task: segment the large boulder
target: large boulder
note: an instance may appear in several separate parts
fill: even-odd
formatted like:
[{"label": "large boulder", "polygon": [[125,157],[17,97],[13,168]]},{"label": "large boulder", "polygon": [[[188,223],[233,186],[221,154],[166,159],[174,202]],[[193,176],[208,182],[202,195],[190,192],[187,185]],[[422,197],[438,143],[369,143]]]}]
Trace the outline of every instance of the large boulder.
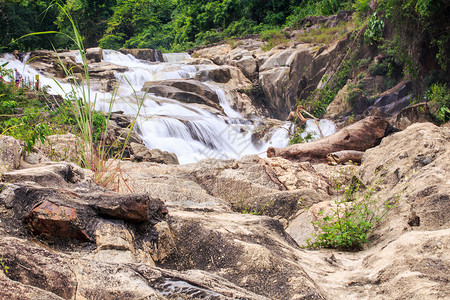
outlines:
[{"label": "large boulder", "polygon": [[409,126],[415,123],[420,123],[431,122],[433,119],[428,106],[427,103],[420,103],[405,108],[401,110],[398,114],[391,118],[391,124],[396,128],[400,130],[404,130]]},{"label": "large boulder", "polygon": [[[80,256],[55,252],[50,250],[35,243],[28,242],[15,238],[9,237],[0,239],[0,255],[10,267],[8,274],[9,279],[1,278],[2,283],[6,283],[0,289],[3,296],[12,294],[11,299],[36,299],[42,297],[46,299],[119,299],[172,299],[182,297],[186,299],[191,299],[192,295],[203,298],[237,299],[268,299],[264,297],[233,284],[222,277],[201,271],[195,270],[185,272],[166,270],[139,263],[110,263],[91,259],[87,256]],[[16,294],[24,290],[23,294]]]},{"label": "large boulder", "polygon": [[157,96],[168,98],[180,101],[180,102],[205,104],[214,108],[220,111],[224,111],[219,104],[219,99],[215,91],[201,82],[196,80],[187,80],[177,79],[175,80],[154,81],[146,82],[142,88],[142,91],[155,94]]},{"label": "large boulder", "polygon": [[273,218],[248,215],[211,212],[198,213],[186,211],[177,211],[171,213],[168,223],[174,238],[177,250],[162,266],[181,270],[192,269],[202,269],[221,276],[232,282],[249,290],[273,299],[323,299],[321,293],[296,261],[301,259],[301,255],[292,239],[285,233],[281,224]]},{"label": "large boulder", "polygon": [[167,164],[179,164],[178,158],[174,153],[170,153],[166,151],[162,151],[158,149],[149,149],[144,145],[132,142],[130,146],[132,154],[132,159],[139,162],[153,162]]},{"label": "large boulder", "polygon": [[101,62],[103,59],[103,49],[98,47],[96,48],[87,48],[86,51],[86,59],[90,60],[94,62]]},{"label": "large boulder", "polygon": [[1,135],[0,138],[0,175],[7,171],[15,169],[19,167],[21,155],[22,155],[23,147],[20,142],[12,137],[8,136]]}]

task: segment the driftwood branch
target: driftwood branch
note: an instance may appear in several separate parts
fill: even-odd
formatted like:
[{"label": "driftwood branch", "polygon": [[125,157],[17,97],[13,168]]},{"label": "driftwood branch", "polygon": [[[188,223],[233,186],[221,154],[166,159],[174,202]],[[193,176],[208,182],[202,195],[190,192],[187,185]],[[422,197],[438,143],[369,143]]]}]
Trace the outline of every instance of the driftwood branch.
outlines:
[{"label": "driftwood branch", "polygon": [[270,147],[267,151],[267,157],[279,156],[291,160],[301,162],[305,161],[316,162],[327,162],[327,154],[344,150],[351,150],[364,151],[379,144],[388,131],[388,122],[384,119],[380,117],[369,117],[342,129],[334,134],[313,142],[302,144],[297,144],[282,148],[276,148]]},{"label": "driftwood branch", "polygon": [[343,164],[347,162],[351,161],[354,163],[361,163],[363,155],[364,155],[364,151],[348,150],[343,150],[341,151],[335,152],[327,154],[326,158],[327,158],[328,163],[333,165],[336,164]]}]

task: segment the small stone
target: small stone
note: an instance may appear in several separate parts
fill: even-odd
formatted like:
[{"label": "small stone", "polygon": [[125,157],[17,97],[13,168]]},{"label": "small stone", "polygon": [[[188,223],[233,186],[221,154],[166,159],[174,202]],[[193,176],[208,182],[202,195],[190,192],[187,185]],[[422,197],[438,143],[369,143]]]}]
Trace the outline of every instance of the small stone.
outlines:
[{"label": "small stone", "polygon": [[85,241],[89,240],[89,236],[79,227],[79,221],[75,209],[70,207],[62,206],[57,205],[49,201],[45,201],[35,208],[34,208],[26,219],[32,230],[40,234],[56,237],[66,237]]},{"label": "small stone", "polygon": [[414,210],[410,215],[408,219],[408,225],[413,226],[420,226],[420,217],[416,215],[416,213]]}]

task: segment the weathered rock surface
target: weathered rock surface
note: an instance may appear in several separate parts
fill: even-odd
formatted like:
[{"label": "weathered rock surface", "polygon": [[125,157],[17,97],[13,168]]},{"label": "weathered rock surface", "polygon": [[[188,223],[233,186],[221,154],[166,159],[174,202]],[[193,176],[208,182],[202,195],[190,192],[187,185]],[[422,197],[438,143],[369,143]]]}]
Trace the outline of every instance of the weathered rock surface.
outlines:
[{"label": "weathered rock surface", "polygon": [[22,155],[23,147],[20,142],[12,137],[8,136],[1,135],[0,138],[0,175],[7,171],[15,169],[19,167],[21,155]]},{"label": "weathered rock surface", "polygon": [[432,116],[428,107],[427,103],[420,103],[405,108],[396,115],[391,118],[391,124],[396,128],[400,130],[404,130],[409,126],[415,123],[423,123],[432,121]]},{"label": "weathered rock surface", "polygon": [[155,94],[157,96],[168,98],[180,101],[180,102],[205,104],[214,108],[220,111],[224,110],[219,104],[219,100],[217,95],[211,88],[197,80],[183,80],[174,80],[154,81],[146,82],[142,88],[142,91]]},{"label": "weathered rock surface", "polygon": [[[449,152],[450,134],[447,128],[439,128],[429,123],[410,125],[406,130],[394,134],[384,139],[380,145],[366,151],[361,165],[356,170],[365,185],[376,187],[375,199],[379,202],[399,200],[386,219],[377,227],[369,245],[365,250],[356,253],[328,252],[322,251],[305,253],[306,258],[301,263],[305,270],[322,289],[326,298],[341,299],[352,297],[372,299],[395,298],[410,298],[431,299],[448,297],[446,286],[450,276],[445,273],[449,266],[450,257],[448,253],[449,224],[449,190],[448,173],[450,166]],[[332,201],[318,203],[307,210],[301,210],[286,230],[300,244],[305,244],[307,238],[314,229],[309,223],[321,219],[333,205]],[[317,214],[322,210],[326,211],[323,215]]]},{"label": "weathered rock surface", "polygon": [[[0,273],[0,295],[14,299],[76,299],[175,299],[209,298],[214,299],[350,299],[436,299],[448,297],[449,239],[450,218],[449,213],[450,129],[424,123],[411,125],[403,131],[384,138],[380,145],[366,151],[361,166],[332,166],[290,162],[280,157],[264,159],[253,156],[228,161],[209,159],[188,165],[167,165],[148,162],[122,162],[120,166],[127,183],[137,194],[116,194],[95,186],[84,171],[66,163],[44,165],[4,173],[13,183],[5,184],[0,193],[0,256],[9,268],[8,274]],[[396,205],[376,228],[364,250],[359,252],[300,249],[315,230],[310,221],[319,219],[333,210],[332,174],[341,174],[341,182],[357,177],[367,186],[377,185],[373,196],[379,204],[399,199]],[[79,239],[80,230],[87,235],[87,239]],[[261,215],[242,214],[243,210]]]},{"label": "weathered rock surface", "polygon": [[119,51],[124,54],[130,54],[139,59],[146,60],[153,62],[159,62],[164,61],[163,58],[161,50],[149,49],[120,49]]},{"label": "weathered rock surface", "polygon": [[162,151],[158,149],[149,149],[144,145],[133,142],[131,142],[130,145],[132,156],[132,160],[139,162],[153,162],[167,164],[179,164],[178,158],[174,153],[170,153],[166,151]]},{"label": "weathered rock surface", "polygon": [[90,48],[86,49],[86,59],[96,62],[101,62],[103,58],[103,49],[98,47],[94,48]]}]

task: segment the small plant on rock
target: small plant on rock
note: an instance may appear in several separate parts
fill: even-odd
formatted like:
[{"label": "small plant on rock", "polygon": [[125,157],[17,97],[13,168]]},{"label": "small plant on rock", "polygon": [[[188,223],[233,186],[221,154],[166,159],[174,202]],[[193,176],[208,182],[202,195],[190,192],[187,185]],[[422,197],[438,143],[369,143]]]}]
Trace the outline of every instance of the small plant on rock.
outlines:
[{"label": "small plant on rock", "polygon": [[3,269],[7,275],[9,267],[7,266],[3,259],[4,258],[0,258],[0,264]]},{"label": "small plant on rock", "polygon": [[364,244],[369,241],[369,236],[379,222],[386,218],[387,214],[393,207],[397,201],[397,199],[380,204],[374,196],[376,187],[367,188],[364,192],[359,191],[364,187],[354,175],[351,183],[346,185],[340,184],[335,177],[337,195],[335,202],[336,205],[329,214],[325,215],[323,211],[319,213],[324,217],[320,220],[312,223],[319,229],[310,240],[309,238],[306,246],[314,248],[331,248],[345,250],[361,250]]}]

